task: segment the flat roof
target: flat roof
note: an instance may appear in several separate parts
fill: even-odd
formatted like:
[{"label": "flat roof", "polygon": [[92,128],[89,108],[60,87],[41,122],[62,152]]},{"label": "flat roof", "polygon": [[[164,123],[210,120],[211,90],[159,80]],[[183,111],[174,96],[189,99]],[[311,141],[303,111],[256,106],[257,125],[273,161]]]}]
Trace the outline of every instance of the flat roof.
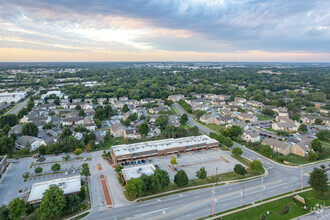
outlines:
[{"label": "flat roof", "polygon": [[74,176],[65,178],[56,179],[48,181],[36,183],[32,184],[32,188],[28,198],[28,202],[37,202],[41,200],[45,191],[50,188],[50,186],[56,185],[61,189],[64,191],[64,195],[79,192],[81,187],[81,177],[79,174],[78,176]]},{"label": "flat roof", "polygon": [[155,168],[153,164],[146,164],[148,165],[136,166],[138,167],[133,167],[122,169],[122,172],[124,176],[126,181],[127,181],[132,178],[138,178],[144,174],[148,175],[149,176],[153,174],[156,168]]},{"label": "flat roof", "polygon": [[142,143],[128,144],[112,146],[112,149],[115,155],[118,156],[136,153],[140,153],[155,150],[163,150],[170,149],[178,147],[189,146],[199,144],[206,144],[217,143],[219,142],[205,135],[201,135],[203,136],[194,136],[179,138],[173,138],[154,141],[144,142]]}]

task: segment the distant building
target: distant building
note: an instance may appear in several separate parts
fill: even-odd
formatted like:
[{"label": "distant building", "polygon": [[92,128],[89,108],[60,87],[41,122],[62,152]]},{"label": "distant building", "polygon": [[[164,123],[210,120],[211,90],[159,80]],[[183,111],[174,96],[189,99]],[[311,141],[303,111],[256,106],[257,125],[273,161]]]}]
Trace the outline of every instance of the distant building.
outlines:
[{"label": "distant building", "polygon": [[4,102],[9,103],[13,102],[15,103],[19,102],[19,101],[27,96],[27,92],[14,92],[10,93],[6,92],[7,93],[0,93],[0,102]]},{"label": "distant building", "polygon": [[268,145],[272,148],[275,153],[283,154],[284,155],[288,155],[290,152],[290,145],[287,143],[270,138],[265,138],[262,142],[263,145]]},{"label": "distant building", "polygon": [[168,96],[168,100],[173,100],[171,101],[176,102],[180,100],[180,99],[184,99],[184,95],[178,94],[176,95],[172,95]]},{"label": "distant building", "polygon": [[42,145],[46,145],[45,141],[39,138],[31,136],[22,136],[17,139],[15,143],[16,147],[16,148],[21,149],[25,148],[29,143],[31,147],[30,150],[30,151],[34,151],[38,149],[38,147]]}]

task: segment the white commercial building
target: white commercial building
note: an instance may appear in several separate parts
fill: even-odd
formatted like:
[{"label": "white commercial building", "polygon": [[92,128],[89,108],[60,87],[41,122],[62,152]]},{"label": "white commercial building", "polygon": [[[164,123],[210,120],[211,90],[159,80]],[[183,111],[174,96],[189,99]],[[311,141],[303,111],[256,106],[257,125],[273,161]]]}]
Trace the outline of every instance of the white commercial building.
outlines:
[{"label": "white commercial building", "polygon": [[153,164],[146,164],[148,165],[144,165],[135,167],[126,168],[121,170],[123,177],[125,181],[126,182],[132,178],[138,178],[145,174],[149,176],[153,174],[156,168],[155,168]]},{"label": "white commercial building", "polygon": [[48,91],[47,93],[42,95],[41,98],[43,99],[50,96],[51,95],[56,95],[57,97],[62,98],[64,94],[60,91]]},{"label": "white commercial building", "polygon": [[13,102],[16,103],[27,96],[27,92],[14,92],[10,93],[6,92],[7,93],[0,93],[0,102],[4,102],[9,103]]},{"label": "white commercial building", "polygon": [[29,205],[30,204],[41,202],[43,195],[44,192],[51,187],[56,185],[56,186],[64,191],[64,195],[69,195],[79,193],[81,188],[81,176],[79,175],[77,176],[76,176],[64,178],[52,180],[38,183],[33,183],[32,188],[27,201]]}]

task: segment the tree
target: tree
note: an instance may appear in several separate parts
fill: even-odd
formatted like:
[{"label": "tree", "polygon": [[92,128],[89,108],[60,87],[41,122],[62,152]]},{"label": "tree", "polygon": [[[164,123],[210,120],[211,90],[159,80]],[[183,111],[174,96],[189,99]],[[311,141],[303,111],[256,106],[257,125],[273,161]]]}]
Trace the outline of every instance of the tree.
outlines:
[{"label": "tree", "polygon": [[206,172],[205,167],[201,167],[196,173],[196,177],[198,177],[200,179],[205,179],[207,176],[207,170]]},{"label": "tree", "polygon": [[103,107],[99,106],[95,111],[94,118],[95,120],[95,118],[100,120],[104,120],[106,117],[105,112]]},{"label": "tree", "polygon": [[62,133],[60,135],[60,139],[62,140],[68,137],[72,136],[72,134],[71,130],[67,127],[65,127],[62,131]]},{"label": "tree", "polygon": [[32,122],[28,122],[30,123],[26,123],[22,128],[22,134],[24,135],[37,137],[38,135],[38,127]]},{"label": "tree", "polygon": [[307,157],[309,161],[316,161],[318,158],[318,154],[312,151],[309,151]]},{"label": "tree", "polygon": [[188,115],[185,113],[181,115],[183,116],[180,117],[180,124],[185,124],[188,120]]},{"label": "tree", "polygon": [[129,108],[127,104],[124,104],[123,109],[122,107],[122,112],[125,113],[129,111]]},{"label": "tree", "polygon": [[328,187],[327,183],[328,181],[328,177],[326,171],[322,169],[316,168],[315,167],[313,171],[310,175],[310,184],[314,191],[321,193],[326,192],[328,191]]},{"label": "tree", "polygon": [[15,146],[15,144],[14,140],[10,137],[7,136],[7,135],[3,135],[5,136],[0,137],[0,155],[8,154],[12,154],[13,150]]},{"label": "tree", "polygon": [[330,130],[321,130],[315,135],[317,136],[319,140],[324,141],[326,141],[330,139]]},{"label": "tree", "polygon": [[233,125],[231,128],[227,129],[228,132],[226,136],[230,137],[232,139],[236,138],[240,135],[242,134],[242,130],[240,126]]},{"label": "tree", "polygon": [[234,172],[240,175],[244,175],[248,173],[247,172],[245,168],[245,167],[240,164],[236,164],[234,168]]},{"label": "tree", "polygon": [[91,144],[87,144],[85,147],[85,149],[87,152],[91,152],[92,150],[92,145]]},{"label": "tree", "polygon": [[85,115],[85,113],[83,109],[80,110],[78,115],[82,117],[86,116]]},{"label": "tree", "polygon": [[187,185],[189,181],[188,177],[185,171],[183,170],[179,170],[176,174],[174,178],[174,181],[177,185],[181,187]]},{"label": "tree", "polygon": [[102,124],[101,120],[97,118],[94,118],[94,121],[97,126],[97,128],[101,128]]},{"label": "tree", "polygon": [[82,153],[82,149],[80,148],[76,148],[73,153],[77,156],[81,154]]},{"label": "tree", "polygon": [[317,152],[321,153],[323,150],[322,143],[318,140],[320,139],[316,138],[311,142],[312,149]]},{"label": "tree", "polygon": [[140,179],[143,181],[146,187],[146,189],[151,189],[152,188],[151,181],[151,176],[149,176],[145,174],[141,175]]},{"label": "tree", "polygon": [[323,122],[322,119],[317,118],[316,120],[315,118],[315,124],[318,125],[322,125]]},{"label": "tree", "polygon": [[165,170],[157,169],[156,169],[154,173],[151,177],[151,182],[152,188],[153,188],[159,191],[160,190],[166,187],[170,184],[170,180],[169,175]]},{"label": "tree", "polygon": [[141,124],[137,127],[137,128],[140,135],[148,136],[147,135],[149,131],[149,128],[147,123],[145,122]]},{"label": "tree", "polygon": [[176,157],[171,157],[171,158],[170,162],[172,166],[173,166],[177,164]]},{"label": "tree", "polygon": [[253,160],[249,165],[249,169],[252,171],[258,172],[259,173],[263,173],[264,171],[264,170],[263,166],[261,162],[257,160]]},{"label": "tree", "polygon": [[9,220],[9,210],[7,206],[3,204],[0,208],[0,219],[5,220]]},{"label": "tree", "polygon": [[122,165],[118,163],[116,166],[115,170],[118,174],[123,168],[123,166]]},{"label": "tree", "polygon": [[14,198],[9,204],[9,211],[10,219],[20,219],[21,216],[25,213],[26,205],[23,199],[18,198]]},{"label": "tree", "polygon": [[162,130],[166,128],[166,126],[168,123],[168,116],[164,115],[160,116],[156,119],[156,120],[155,124],[161,128],[159,129],[163,129]]},{"label": "tree", "polygon": [[84,186],[83,187],[82,185],[79,193],[79,197],[80,197],[82,201],[86,198],[86,190]]},{"label": "tree", "polygon": [[57,217],[57,218],[61,216],[64,212],[64,211],[66,204],[66,198],[65,198],[63,190],[59,189],[57,186],[51,186],[43,193],[43,197],[39,207],[37,211],[37,216],[41,219],[51,219]]},{"label": "tree", "polygon": [[90,172],[89,167],[87,163],[83,163],[82,166],[82,170],[81,175],[85,176],[87,178],[89,175],[90,177]]},{"label": "tree", "polygon": [[241,154],[243,153],[241,148],[237,147],[236,147],[232,149],[232,154],[238,157],[239,156],[243,155]]},{"label": "tree", "polygon": [[276,114],[275,113],[272,109],[263,109],[261,112],[262,114],[267,115],[272,117]]},{"label": "tree", "polygon": [[55,172],[56,172],[60,171],[61,167],[60,164],[56,163],[52,165],[51,170]]},{"label": "tree", "polygon": [[306,124],[301,124],[298,129],[298,131],[303,133],[307,133],[308,129]]},{"label": "tree", "polygon": [[262,145],[261,152],[261,153],[268,157],[270,157],[273,153],[273,152],[272,148],[268,145],[264,145],[263,147]]},{"label": "tree", "polygon": [[35,173],[39,174],[40,173],[44,170],[43,169],[42,167],[36,167],[35,169]]},{"label": "tree", "polygon": [[144,182],[141,179],[137,178],[138,179],[133,178],[128,180],[125,186],[125,191],[126,191],[128,195],[135,197],[139,195],[143,192],[146,187]]}]

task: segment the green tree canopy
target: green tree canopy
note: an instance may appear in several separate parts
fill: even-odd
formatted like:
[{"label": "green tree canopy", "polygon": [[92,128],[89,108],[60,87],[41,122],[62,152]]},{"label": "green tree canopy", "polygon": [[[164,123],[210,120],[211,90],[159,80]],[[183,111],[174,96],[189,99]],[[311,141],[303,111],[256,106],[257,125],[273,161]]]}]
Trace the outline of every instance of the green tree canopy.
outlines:
[{"label": "green tree canopy", "polygon": [[52,165],[51,170],[55,172],[56,172],[60,171],[61,167],[61,165],[57,163],[56,163]]},{"label": "green tree canopy", "polygon": [[129,111],[129,108],[127,104],[124,104],[123,109],[122,107],[122,112],[125,113]]},{"label": "green tree canopy", "polygon": [[328,181],[328,177],[326,171],[323,169],[314,168],[313,172],[310,175],[310,184],[315,191],[318,192],[326,192],[328,191],[328,187],[327,183]]},{"label": "green tree canopy", "polygon": [[188,120],[188,115],[185,113],[181,115],[183,116],[180,117],[180,124],[185,124]]},{"label": "green tree canopy", "polygon": [[168,116],[164,115],[160,116],[156,119],[156,120],[155,124],[161,128],[159,129],[165,129],[167,124],[168,124]]},{"label": "green tree canopy", "polygon": [[309,151],[307,155],[308,160],[311,161],[316,161],[318,158],[318,154],[312,151]]},{"label": "green tree canopy", "polygon": [[258,172],[259,173],[263,173],[264,171],[264,170],[263,166],[261,162],[257,160],[253,160],[249,165],[249,169],[252,171]]},{"label": "green tree canopy", "polygon": [[140,135],[148,136],[147,135],[149,131],[149,128],[147,123],[145,122],[141,124],[137,127],[137,128]]},{"label": "green tree canopy", "polygon": [[315,135],[317,136],[319,140],[324,141],[326,141],[330,139],[330,130],[321,130]]},{"label": "green tree canopy", "polygon": [[236,164],[234,168],[234,172],[240,175],[244,175],[248,173],[247,172],[245,168],[245,167],[240,164]]},{"label": "green tree canopy", "polygon": [[178,184],[177,185],[182,187],[183,186],[187,185],[189,181],[188,177],[185,171],[183,170],[179,170],[176,174],[174,178],[174,183]]},{"label": "green tree canopy", "polygon": [[14,198],[9,204],[9,207],[10,219],[17,220],[15,219],[20,219],[23,214],[25,213],[26,205],[23,199],[18,198]]},{"label": "green tree canopy", "polygon": [[71,131],[68,127],[65,127],[62,131],[62,133],[60,135],[60,139],[63,140],[64,138],[72,136],[72,132]]},{"label": "green tree canopy", "polygon": [[236,156],[241,156],[243,152],[241,148],[237,147],[234,147],[232,150],[232,154]]},{"label": "green tree canopy", "polygon": [[306,124],[300,124],[299,128],[298,129],[299,132],[305,133],[309,130],[308,129]]},{"label": "green tree canopy", "polygon": [[270,157],[273,153],[273,152],[272,148],[268,145],[264,145],[263,147],[262,145],[261,152],[261,153],[268,157]]},{"label": "green tree canopy", "polygon": [[32,122],[28,122],[30,123],[26,123],[22,128],[22,134],[24,135],[37,137],[38,135],[38,131],[39,131],[37,126]]},{"label": "green tree canopy", "polygon": [[156,169],[154,173],[151,177],[151,182],[152,188],[153,188],[159,191],[160,190],[166,187],[170,184],[170,180],[169,175],[165,170],[157,169]]},{"label": "green tree canopy", "polygon": [[66,198],[65,198],[63,190],[59,189],[57,186],[52,186],[43,193],[43,197],[39,207],[37,210],[37,216],[41,219],[49,219],[57,217],[57,218],[61,216],[64,212],[64,210],[66,206]]},{"label": "green tree canopy", "polygon": [[198,177],[200,179],[205,179],[207,176],[207,170],[206,172],[205,167],[201,167],[196,173],[196,177]]},{"label": "green tree canopy", "polygon": [[311,143],[312,149],[317,152],[320,153],[323,151],[322,143],[320,142],[318,138],[315,138]]},{"label": "green tree canopy", "polygon": [[128,180],[125,186],[125,191],[126,191],[128,195],[135,197],[139,195],[146,189],[146,185],[145,184],[141,179],[137,178],[138,179],[133,178],[129,180]]}]

